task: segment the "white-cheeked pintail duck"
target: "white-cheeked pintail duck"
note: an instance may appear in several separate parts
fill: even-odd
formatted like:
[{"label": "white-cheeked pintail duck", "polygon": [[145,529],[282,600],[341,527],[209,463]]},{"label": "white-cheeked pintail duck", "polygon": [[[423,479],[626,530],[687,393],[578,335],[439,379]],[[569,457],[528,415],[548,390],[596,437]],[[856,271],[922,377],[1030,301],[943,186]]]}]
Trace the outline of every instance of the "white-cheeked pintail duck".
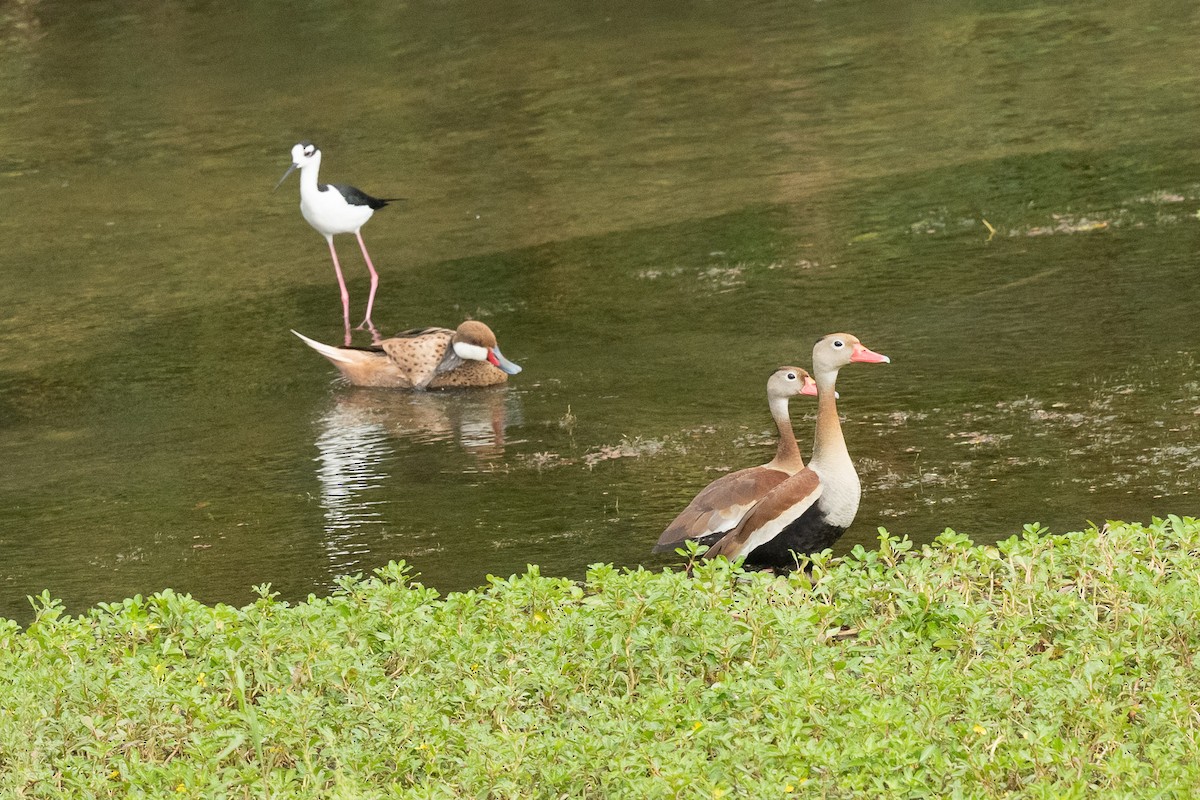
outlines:
[{"label": "white-cheeked pintail duck", "polygon": [[509,376],[519,373],[522,368],[501,355],[494,332],[483,322],[468,319],[455,330],[435,327],[410,330],[382,340],[369,347],[335,347],[315,341],[293,330],[295,335],[330,361],[348,382],[356,386],[397,388],[419,390],[459,387],[482,387],[505,383]]}]

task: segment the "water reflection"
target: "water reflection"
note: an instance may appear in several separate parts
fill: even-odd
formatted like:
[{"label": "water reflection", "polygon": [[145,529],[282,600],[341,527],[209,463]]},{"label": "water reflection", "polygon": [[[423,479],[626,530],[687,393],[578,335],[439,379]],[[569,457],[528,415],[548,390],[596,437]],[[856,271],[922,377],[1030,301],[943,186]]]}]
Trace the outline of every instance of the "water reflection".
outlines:
[{"label": "water reflection", "polygon": [[335,537],[342,531],[353,530],[363,525],[381,524],[385,521],[377,507],[387,501],[366,499],[368,495],[384,484],[388,472],[384,465],[395,458],[385,427],[357,409],[338,403],[320,421],[320,433],[316,442],[319,453],[317,475],[321,485],[321,505],[324,511],[326,531]]},{"label": "water reflection", "polygon": [[410,449],[451,442],[459,446],[454,451],[468,457],[445,468],[459,472],[485,471],[503,457],[507,427],[523,422],[519,396],[504,386],[473,391],[424,393],[348,387],[340,390],[332,406],[318,421],[316,469],[324,518],[325,543],[335,575],[359,569],[380,537],[387,537],[389,521],[404,514],[386,508],[399,500],[401,488],[394,483],[405,480],[405,465],[399,463]]}]

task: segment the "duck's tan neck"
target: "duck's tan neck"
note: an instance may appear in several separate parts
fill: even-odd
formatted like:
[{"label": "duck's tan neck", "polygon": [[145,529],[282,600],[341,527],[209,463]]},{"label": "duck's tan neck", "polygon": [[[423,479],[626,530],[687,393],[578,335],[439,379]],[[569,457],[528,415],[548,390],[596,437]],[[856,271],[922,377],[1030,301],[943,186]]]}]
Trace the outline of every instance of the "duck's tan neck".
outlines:
[{"label": "duck's tan neck", "polygon": [[809,465],[817,471],[849,467],[853,469],[842,432],[837,408],[835,387],[837,370],[818,373],[815,377],[818,389],[818,409],[813,454]]},{"label": "duck's tan neck", "polygon": [[772,416],[778,428],[779,436],[775,458],[765,466],[790,473],[796,473],[803,469],[804,464],[797,441],[795,437],[789,413],[789,402],[787,398],[770,398],[769,404]]}]

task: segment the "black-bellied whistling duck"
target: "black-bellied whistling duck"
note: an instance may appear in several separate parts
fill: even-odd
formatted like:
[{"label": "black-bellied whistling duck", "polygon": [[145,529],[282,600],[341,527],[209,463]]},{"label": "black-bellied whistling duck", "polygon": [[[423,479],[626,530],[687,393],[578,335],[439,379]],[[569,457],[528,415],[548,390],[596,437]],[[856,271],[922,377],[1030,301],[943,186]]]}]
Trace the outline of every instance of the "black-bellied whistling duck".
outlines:
[{"label": "black-bellied whistling duck", "polygon": [[662,534],[654,548],[654,552],[670,552],[689,539],[709,545],[725,533],[733,529],[750,508],[772,489],[805,466],[793,430],[788,408],[789,398],[798,395],[816,396],[817,385],[807,371],[798,367],[784,366],[776,370],[766,383],[770,410],[779,432],[776,454],[773,460],[764,465],[741,469],[718,478],[701,491]]},{"label": "black-bellied whistling duck", "polygon": [[293,331],[305,343],[331,361],[351,384],[358,386],[399,388],[420,390],[455,387],[480,387],[504,383],[510,375],[520,373],[521,367],[505,358],[500,352],[494,333],[485,323],[469,319],[453,331],[443,328],[414,329],[380,341],[372,347],[334,347],[317,342]]},{"label": "black-bellied whistling duck", "polygon": [[845,444],[836,407],[835,383],[839,369],[849,363],[889,363],[890,359],[865,347],[852,335],[836,332],[817,341],[813,355],[814,375],[818,391],[818,410],[814,450],[809,466],[783,481],[758,502],[734,529],[716,542],[706,554],[709,558],[722,555],[730,559],[744,557],[748,565],[781,568],[795,567],[796,555],[818,552],[832,545],[854,520],[860,500],[861,486]]}]

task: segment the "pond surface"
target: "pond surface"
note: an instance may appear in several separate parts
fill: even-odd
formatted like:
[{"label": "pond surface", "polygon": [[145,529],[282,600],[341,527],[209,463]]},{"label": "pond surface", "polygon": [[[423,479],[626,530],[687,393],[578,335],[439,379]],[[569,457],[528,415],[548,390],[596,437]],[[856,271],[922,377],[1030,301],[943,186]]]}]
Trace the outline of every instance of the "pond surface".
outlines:
[{"label": "pond surface", "polygon": [[[698,489],[726,470],[768,461],[774,448],[764,382],[778,364],[808,365],[818,335],[844,329],[894,360],[890,367],[849,366],[839,381],[846,436],[864,482],[863,508],[838,550],[875,542],[879,525],[926,542],[947,526],[989,542],[1037,521],[1061,532],[1096,520],[1200,512],[1200,334],[1196,264],[1200,246],[1200,7],[1187,3],[953,3],[901,9],[888,1],[618,4],[411,2],[241,4],[26,0],[0,7],[0,270],[5,288],[0,325],[0,615],[28,619],[28,595],[47,589],[71,610],[171,586],[208,602],[246,603],[264,582],[288,600],[328,591],[337,577],[403,559],[440,591],[466,589],[539,563],[544,573],[578,577],[594,561],[657,568],[678,560],[648,554],[659,533]],[[322,178],[405,200],[380,211],[362,231],[382,277],[374,319],[385,331],[483,318],[524,372],[498,390],[420,395],[347,388],[289,330],[337,343],[341,309],[325,243],[300,217],[295,177],[272,193],[298,139],[323,147]],[[337,238],[356,315],[365,301],[368,277],[352,237]],[[807,455],[816,405],[799,397],[792,414]]]}]

